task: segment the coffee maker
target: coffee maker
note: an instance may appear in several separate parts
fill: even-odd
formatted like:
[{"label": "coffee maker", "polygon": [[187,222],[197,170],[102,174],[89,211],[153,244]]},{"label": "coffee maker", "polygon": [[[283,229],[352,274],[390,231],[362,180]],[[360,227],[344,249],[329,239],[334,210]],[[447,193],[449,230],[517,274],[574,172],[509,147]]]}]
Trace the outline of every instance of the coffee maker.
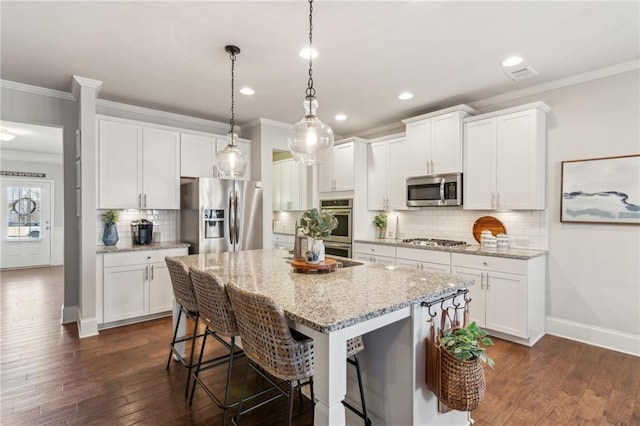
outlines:
[{"label": "coffee maker", "polygon": [[145,245],[152,244],[153,240],[153,223],[145,219],[135,221],[131,222],[132,241],[133,245]]}]

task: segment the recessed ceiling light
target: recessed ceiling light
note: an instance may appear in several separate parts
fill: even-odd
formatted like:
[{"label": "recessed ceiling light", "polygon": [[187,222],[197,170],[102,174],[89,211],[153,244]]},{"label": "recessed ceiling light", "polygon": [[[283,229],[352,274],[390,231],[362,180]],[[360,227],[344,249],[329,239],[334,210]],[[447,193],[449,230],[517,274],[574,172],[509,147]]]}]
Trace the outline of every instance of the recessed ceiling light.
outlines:
[{"label": "recessed ceiling light", "polygon": [[514,66],[520,64],[523,60],[523,58],[519,56],[510,56],[503,60],[501,64],[505,67],[509,67]]},{"label": "recessed ceiling light", "polygon": [[10,133],[5,129],[1,129],[0,132],[0,140],[3,141],[9,141],[14,139],[15,137],[15,135],[11,133]]},{"label": "recessed ceiling light", "polygon": [[240,93],[246,95],[254,95],[255,93],[255,92],[252,88],[248,87],[244,87],[240,89]]},{"label": "recessed ceiling light", "polygon": [[303,48],[299,53],[299,56],[303,58],[308,60],[311,55],[311,59],[317,58],[319,54],[317,50],[313,48],[305,47],[307,48]]},{"label": "recessed ceiling light", "polygon": [[413,98],[414,96],[412,93],[408,92],[403,92],[397,97],[401,100],[408,100]]},{"label": "recessed ceiling light", "polygon": [[334,118],[339,121],[343,121],[347,119],[347,116],[343,114],[337,114]]}]

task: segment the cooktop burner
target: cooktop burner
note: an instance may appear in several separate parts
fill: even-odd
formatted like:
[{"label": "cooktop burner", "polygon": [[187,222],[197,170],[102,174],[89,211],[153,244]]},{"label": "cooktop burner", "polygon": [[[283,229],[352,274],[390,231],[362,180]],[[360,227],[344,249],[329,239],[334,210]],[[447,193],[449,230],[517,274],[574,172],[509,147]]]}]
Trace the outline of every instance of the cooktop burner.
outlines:
[{"label": "cooktop burner", "polygon": [[418,238],[414,238],[410,239],[403,239],[402,242],[411,244],[416,245],[425,246],[429,246],[436,247],[434,246],[446,247],[467,245],[467,243],[463,241],[446,240],[442,239]]}]

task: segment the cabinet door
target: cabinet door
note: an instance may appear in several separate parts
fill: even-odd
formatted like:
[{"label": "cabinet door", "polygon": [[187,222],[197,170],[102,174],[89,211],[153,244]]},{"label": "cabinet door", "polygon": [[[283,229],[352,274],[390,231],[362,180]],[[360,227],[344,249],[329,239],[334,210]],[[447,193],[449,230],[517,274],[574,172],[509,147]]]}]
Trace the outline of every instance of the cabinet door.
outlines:
[{"label": "cabinet door", "polygon": [[326,161],[318,166],[318,192],[330,192],[334,191],[334,174],[335,152],[335,146],[332,152],[331,152]]},{"label": "cabinet door", "polygon": [[390,210],[407,210],[406,197],[406,163],[409,152],[407,148],[406,139],[388,140],[388,166],[386,174],[387,176],[387,194],[388,204],[387,208]]},{"label": "cabinet door", "polygon": [[293,159],[289,161],[289,165],[291,178],[291,210],[306,210],[307,201],[307,165],[295,162]]},{"label": "cabinet door", "polygon": [[537,146],[535,109],[497,117],[496,143],[496,158],[497,208],[506,209],[526,209],[545,208],[536,204],[537,196],[536,192],[537,188]]},{"label": "cabinet door", "polygon": [[280,187],[281,195],[280,193],[281,201],[280,206],[282,210],[291,210],[294,200],[293,188],[292,179],[292,161],[287,161],[282,163],[281,164]]},{"label": "cabinet door", "polygon": [[462,145],[460,115],[459,111],[431,118],[431,158],[433,169],[431,173],[434,174],[462,172]]},{"label": "cabinet door", "polygon": [[497,331],[524,338],[528,338],[527,321],[527,281],[526,276],[490,271],[485,273],[486,313],[486,328]]},{"label": "cabinet door", "polygon": [[368,210],[386,210],[388,160],[387,153],[388,151],[387,142],[383,141],[370,144],[368,148],[368,169],[367,192],[367,200]]},{"label": "cabinet door", "polygon": [[142,207],[150,209],[180,209],[180,154],[179,133],[161,129],[143,128],[142,180],[143,184],[143,200]]},{"label": "cabinet door", "polygon": [[354,189],[354,142],[348,142],[334,147],[335,155],[335,165],[334,169],[335,181],[335,191],[345,191]]},{"label": "cabinet door", "polygon": [[397,265],[409,268],[414,269],[420,270],[420,262],[413,260],[398,258],[396,258],[396,263]]},{"label": "cabinet door", "polygon": [[283,167],[282,162],[273,163],[272,170],[272,210],[279,211],[277,210],[282,210],[282,184],[281,180],[282,170]]},{"label": "cabinet door", "polygon": [[386,265],[394,265],[396,261],[396,259],[392,257],[383,256],[377,255],[373,255],[372,259],[373,263],[376,263]]},{"label": "cabinet door", "polygon": [[148,296],[147,265],[129,265],[104,268],[104,297],[103,301],[104,317],[105,322],[117,321],[142,316],[148,313]]},{"label": "cabinet door", "polygon": [[217,172],[214,176],[216,138],[212,135],[198,135],[181,133],[180,168],[181,176],[186,177],[217,177]]},{"label": "cabinet door", "polygon": [[495,119],[487,119],[465,123],[464,148],[464,163],[463,188],[464,194],[463,209],[495,209],[496,196],[495,181],[496,183],[495,124]]},{"label": "cabinet door", "polygon": [[407,151],[411,153],[407,158],[407,162],[405,167],[406,171],[406,176],[421,176],[430,174],[430,166],[431,124],[431,120],[425,120],[420,122],[411,123],[406,126]]},{"label": "cabinet door", "polygon": [[163,263],[152,263],[149,267],[149,314],[171,311],[173,304],[173,289],[170,277],[166,263],[162,262]]},{"label": "cabinet door", "polygon": [[99,159],[98,204],[100,209],[123,208],[139,208],[139,197],[142,192],[142,183],[139,165],[141,160],[142,151],[141,138],[141,127],[130,124],[99,120]]},{"label": "cabinet door", "polygon": [[427,262],[421,262],[420,264],[421,268],[419,269],[431,272],[450,274],[451,273],[451,269],[450,265],[446,265],[442,264]]},{"label": "cabinet door", "polygon": [[485,299],[486,295],[484,287],[484,272],[475,269],[452,266],[452,275],[458,275],[475,281],[474,285],[469,286],[469,296],[471,300],[469,307],[469,311],[470,321],[475,321],[478,326],[482,327],[486,326],[485,318],[486,316],[486,312],[485,308],[486,304]]}]

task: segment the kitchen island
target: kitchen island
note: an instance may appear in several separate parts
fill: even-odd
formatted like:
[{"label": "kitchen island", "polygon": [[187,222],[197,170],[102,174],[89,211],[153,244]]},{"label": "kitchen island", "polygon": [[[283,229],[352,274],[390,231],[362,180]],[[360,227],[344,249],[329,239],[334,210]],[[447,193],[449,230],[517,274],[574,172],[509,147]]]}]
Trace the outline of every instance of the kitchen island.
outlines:
[{"label": "kitchen island", "polygon": [[426,387],[424,377],[424,339],[428,335],[427,310],[420,303],[438,299],[473,284],[473,280],[449,275],[398,267],[366,263],[325,274],[296,274],[288,262],[289,254],[284,250],[273,249],[185,256],[177,258],[191,266],[215,272],[225,283],[233,283],[245,289],[268,295],[280,304],[294,328],[314,339],[315,354],[314,367],[314,387],[316,399],[314,421],[315,425],[341,425],[346,423],[345,411],[341,402],[347,393],[346,340],[364,334],[365,348],[361,355],[365,376],[367,403],[374,423],[399,425],[442,424],[458,425],[467,423],[466,414],[460,412],[438,413],[436,397]]}]

